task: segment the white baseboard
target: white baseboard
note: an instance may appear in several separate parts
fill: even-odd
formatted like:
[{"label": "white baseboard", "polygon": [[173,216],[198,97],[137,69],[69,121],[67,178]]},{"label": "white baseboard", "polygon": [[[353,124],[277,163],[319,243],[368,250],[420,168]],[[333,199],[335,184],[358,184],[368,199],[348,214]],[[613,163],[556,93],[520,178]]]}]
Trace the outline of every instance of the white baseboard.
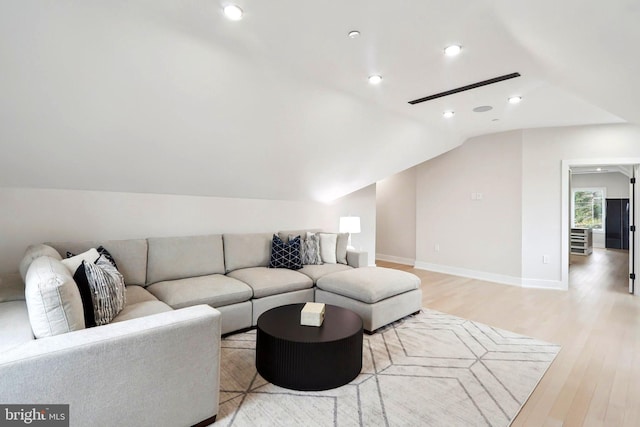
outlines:
[{"label": "white baseboard", "polygon": [[464,277],[504,284],[515,286],[522,286],[522,282],[521,278],[493,273],[456,267],[428,263],[417,261],[415,264],[415,268]]},{"label": "white baseboard", "polygon": [[566,290],[561,281],[538,279],[529,279],[475,270],[428,263],[424,262],[416,261],[415,268],[441,273],[480,280],[520,287],[549,289],[560,290]]},{"label": "white baseboard", "polygon": [[530,279],[522,278],[522,287],[529,288],[549,289],[558,290],[567,290],[567,287],[563,285],[561,281],[557,280],[537,279]]},{"label": "white baseboard", "polygon": [[376,253],[376,259],[378,260],[396,263],[405,265],[414,266],[415,262],[415,260],[413,259],[383,254],[380,254]]}]

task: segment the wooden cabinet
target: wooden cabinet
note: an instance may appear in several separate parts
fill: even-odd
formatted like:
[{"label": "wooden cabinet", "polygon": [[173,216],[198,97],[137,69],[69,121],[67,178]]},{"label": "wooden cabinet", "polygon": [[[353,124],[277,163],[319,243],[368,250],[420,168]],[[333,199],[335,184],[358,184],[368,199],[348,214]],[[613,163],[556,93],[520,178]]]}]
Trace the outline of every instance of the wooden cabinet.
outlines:
[{"label": "wooden cabinet", "polygon": [[571,254],[584,255],[589,255],[593,252],[592,245],[592,230],[585,228],[571,228],[570,244]]}]

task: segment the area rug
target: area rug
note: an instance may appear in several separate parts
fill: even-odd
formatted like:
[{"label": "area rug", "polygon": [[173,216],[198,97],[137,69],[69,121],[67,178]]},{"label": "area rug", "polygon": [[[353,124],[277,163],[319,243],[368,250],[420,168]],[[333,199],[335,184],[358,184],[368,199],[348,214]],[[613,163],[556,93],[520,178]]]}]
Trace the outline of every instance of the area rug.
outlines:
[{"label": "area rug", "polygon": [[398,321],[373,334],[364,336],[362,373],[349,384],[332,390],[317,392],[301,392],[282,388],[266,382],[255,370],[255,330],[230,336],[222,340],[220,409],[214,426],[509,426],[560,350],[559,346],[424,308],[419,314]]}]

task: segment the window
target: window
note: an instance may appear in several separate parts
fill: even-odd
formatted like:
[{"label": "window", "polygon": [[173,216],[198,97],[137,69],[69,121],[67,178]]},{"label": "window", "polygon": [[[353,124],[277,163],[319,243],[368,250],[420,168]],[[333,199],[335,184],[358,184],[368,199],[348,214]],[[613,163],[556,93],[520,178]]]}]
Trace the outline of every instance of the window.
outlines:
[{"label": "window", "polygon": [[575,188],[573,192],[572,217],[572,226],[580,228],[589,228],[595,230],[603,231],[604,227],[604,206],[606,195],[605,188]]}]

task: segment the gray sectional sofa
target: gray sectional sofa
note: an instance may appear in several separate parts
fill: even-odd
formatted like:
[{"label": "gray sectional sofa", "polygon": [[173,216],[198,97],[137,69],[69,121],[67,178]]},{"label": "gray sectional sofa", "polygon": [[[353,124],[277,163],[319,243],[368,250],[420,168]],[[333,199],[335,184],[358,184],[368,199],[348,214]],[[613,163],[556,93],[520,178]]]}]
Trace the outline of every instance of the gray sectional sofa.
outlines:
[{"label": "gray sectional sofa", "polygon": [[[80,242],[53,242],[28,248],[20,266],[20,275],[6,276],[0,290],[0,402],[67,403],[71,405],[72,425],[205,425],[215,419],[218,409],[220,341],[221,335],[255,326],[261,313],[278,306],[318,300],[344,306],[352,309],[363,317],[366,329],[371,331],[421,308],[420,279],[408,273],[367,267],[367,253],[347,250],[345,263],[306,265],[301,269],[268,268],[273,233],[255,233]],[[84,329],[82,306],[74,279],[61,261],[68,253],[77,254],[99,246],[106,248],[114,258],[126,285],[126,305],[108,325]],[[66,292],[68,300],[61,304],[60,319],[35,319],[27,309],[25,291],[55,286],[54,303]],[[36,340],[34,322],[52,323],[55,332]],[[278,232],[284,242],[291,235],[304,235],[307,230]]]},{"label": "gray sectional sofa", "polygon": [[[331,264],[307,266],[297,271],[267,268],[271,249],[272,233],[234,234],[88,242],[54,242],[29,248],[20,265],[21,274],[5,275],[0,286],[0,402],[27,403],[70,403],[72,425],[113,425],[166,426],[205,424],[214,420],[218,410],[220,341],[221,335],[253,326],[261,313],[273,307],[290,303],[314,301],[314,281],[323,275],[367,264],[366,252],[349,252],[349,264]],[[25,279],[38,282],[37,286],[74,282],[72,275],[64,272],[61,262],[68,252],[76,254],[103,245],[113,256],[126,283],[126,307],[107,325],[90,328],[71,328],[69,332],[35,340],[25,300]],[[65,302],[63,317],[79,309]],[[295,232],[281,232],[284,238]]]},{"label": "gray sectional sofa", "polygon": [[[113,321],[119,321],[170,310],[205,304],[215,308],[222,314],[221,332],[225,334],[255,326],[258,316],[270,308],[286,304],[314,301],[315,294],[314,285],[318,278],[331,273],[366,266],[367,256],[366,252],[347,251],[348,264],[325,264],[304,266],[300,271],[268,268],[271,252],[272,233],[254,233],[250,234],[222,234],[182,237],[150,238],[146,239],[78,242],[48,242],[63,257],[68,252],[76,254],[101,245],[108,249],[115,259],[127,285],[127,306]],[[301,235],[306,231],[284,231],[277,233],[286,240],[289,234]]]}]

